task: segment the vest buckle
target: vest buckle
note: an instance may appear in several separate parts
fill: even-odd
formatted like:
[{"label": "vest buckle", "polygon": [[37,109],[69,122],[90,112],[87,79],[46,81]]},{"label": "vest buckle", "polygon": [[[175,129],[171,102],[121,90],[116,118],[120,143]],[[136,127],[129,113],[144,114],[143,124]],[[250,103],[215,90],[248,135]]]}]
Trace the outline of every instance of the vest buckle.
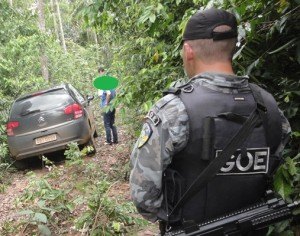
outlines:
[{"label": "vest buckle", "polygon": [[183,92],[187,93],[191,93],[194,89],[193,85],[191,84],[189,84],[183,88],[182,89]]}]

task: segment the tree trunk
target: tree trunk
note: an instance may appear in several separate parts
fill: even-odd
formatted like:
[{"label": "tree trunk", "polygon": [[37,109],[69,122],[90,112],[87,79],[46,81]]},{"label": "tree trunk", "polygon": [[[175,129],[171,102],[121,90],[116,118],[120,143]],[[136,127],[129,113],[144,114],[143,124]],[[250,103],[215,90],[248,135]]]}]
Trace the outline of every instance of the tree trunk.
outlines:
[{"label": "tree trunk", "polygon": [[91,39],[90,41],[90,30],[91,29],[87,28],[86,33],[87,38],[87,42],[90,43]]},{"label": "tree trunk", "polygon": [[61,42],[63,47],[64,52],[67,53],[67,50],[65,41],[63,28],[62,23],[60,11],[60,8],[57,0],[54,0],[56,7],[58,19],[59,26],[61,38]]},{"label": "tree trunk", "polygon": [[94,37],[96,48],[96,53],[98,59],[99,57],[99,47],[98,38],[97,34],[96,29],[92,32],[94,32]]},{"label": "tree trunk", "polygon": [[[45,47],[44,43],[41,43],[41,56],[40,58],[42,75],[45,80],[48,81],[49,81],[48,61],[48,60],[47,56],[45,52]],[[38,25],[40,30],[44,35],[46,32],[45,24],[44,9],[44,0],[38,0],[37,4],[38,12]]]},{"label": "tree trunk", "polygon": [[54,4],[53,0],[50,0],[51,7],[52,11],[52,15],[54,26],[55,33],[58,41],[60,41],[59,33],[56,17],[56,13]]},{"label": "tree trunk", "polygon": [[95,43],[98,47],[98,40],[96,31],[94,31],[94,37]]}]

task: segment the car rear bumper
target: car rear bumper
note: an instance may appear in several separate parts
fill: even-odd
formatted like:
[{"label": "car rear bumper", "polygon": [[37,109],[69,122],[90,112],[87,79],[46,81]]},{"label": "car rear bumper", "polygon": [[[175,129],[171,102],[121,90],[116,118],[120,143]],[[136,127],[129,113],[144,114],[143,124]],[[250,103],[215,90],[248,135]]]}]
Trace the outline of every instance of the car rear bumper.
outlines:
[{"label": "car rear bumper", "polygon": [[[45,130],[40,130],[36,132],[29,132],[31,133],[16,136],[8,137],[8,144],[10,151],[11,155],[14,159],[19,160],[30,157],[65,149],[70,142],[76,142],[79,144],[83,144],[87,143],[91,136],[91,130],[87,121],[83,117],[82,119],[74,120],[71,122],[67,122],[59,126],[49,127]],[[56,140],[48,142],[41,144],[36,144],[36,139],[42,137],[52,134],[56,134]]]}]

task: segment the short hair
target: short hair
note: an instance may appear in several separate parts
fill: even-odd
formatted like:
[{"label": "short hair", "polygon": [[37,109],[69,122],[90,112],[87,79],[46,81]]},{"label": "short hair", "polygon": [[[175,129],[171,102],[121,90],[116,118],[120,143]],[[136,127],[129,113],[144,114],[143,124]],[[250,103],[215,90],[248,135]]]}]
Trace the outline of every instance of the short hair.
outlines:
[{"label": "short hair", "polygon": [[[204,62],[211,63],[209,62],[220,61],[232,61],[232,57],[233,57],[237,40],[236,38],[231,38],[227,39],[219,40],[207,39],[187,40],[186,42],[190,45],[195,52],[197,58],[202,60]],[[225,32],[231,29],[231,27],[226,25],[222,25],[215,28],[213,32]]]},{"label": "short hair", "polygon": [[99,74],[100,72],[104,72],[105,71],[104,67],[100,66],[98,69]]}]

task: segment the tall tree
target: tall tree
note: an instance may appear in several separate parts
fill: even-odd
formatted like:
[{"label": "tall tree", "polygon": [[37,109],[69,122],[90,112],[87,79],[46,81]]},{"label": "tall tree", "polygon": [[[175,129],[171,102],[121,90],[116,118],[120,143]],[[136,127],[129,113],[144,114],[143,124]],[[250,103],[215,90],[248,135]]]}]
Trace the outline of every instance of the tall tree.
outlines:
[{"label": "tall tree", "polygon": [[59,4],[57,0],[54,0],[56,8],[56,10],[58,18],[59,27],[60,31],[61,41],[63,48],[64,52],[67,53],[67,51],[64,35],[63,27],[61,17]]},{"label": "tall tree", "polygon": [[[48,59],[45,50],[45,46],[42,42],[41,44],[41,59],[40,57],[41,65],[42,75],[45,80],[48,81],[49,81],[48,61]],[[44,7],[44,0],[38,0],[37,4],[38,12],[38,25],[40,30],[44,35],[46,32],[45,24]]]},{"label": "tall tree", "polygon": [[58,41],[59,40],[60,42],[59,33],[58,27],[57,23],[56,14],[54,3],[53,0],[50,0],[52,15],[51,13],[53,20],[55,33]]}]

